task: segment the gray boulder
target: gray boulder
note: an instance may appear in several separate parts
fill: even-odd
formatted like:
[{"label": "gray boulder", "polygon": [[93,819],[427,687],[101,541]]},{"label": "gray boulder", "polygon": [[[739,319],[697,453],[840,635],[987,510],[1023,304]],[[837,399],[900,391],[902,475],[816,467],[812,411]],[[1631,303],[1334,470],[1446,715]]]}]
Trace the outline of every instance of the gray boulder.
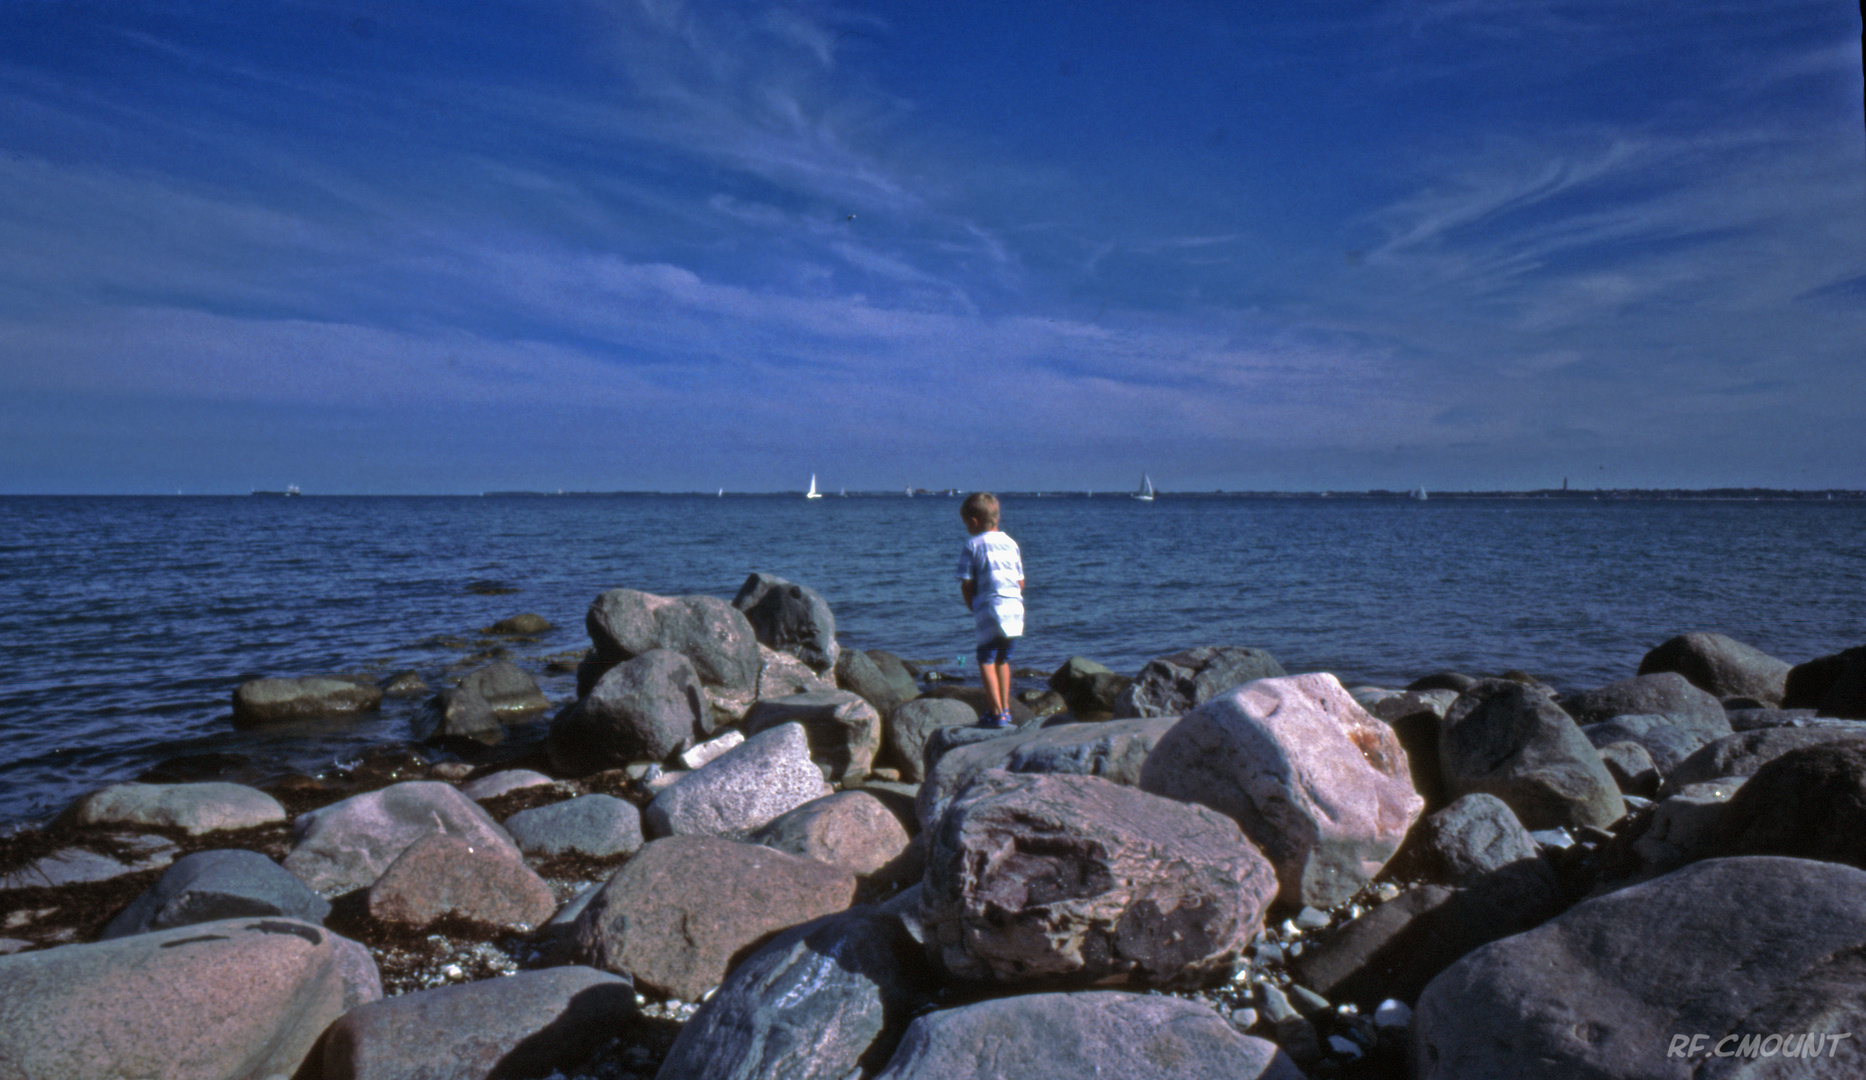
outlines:
[{"label": "gray boulder", "polygon": [[1283,902],[1329,908],[1359,891],[1394,853],[1424,806],[1413,789],[1405,756],[1392,729],[1360,708],[1331,674],[1319,673],[1257,680],[1214,698],[1185,716],[1162,737],[1142,766],[1141,787],[1146,791],[1210,807],[1233,818],[1277,868]]},{"label": "gray boulder", "polygon": [[756,635],[742,612],[727,602],[708,596],[663,597],[626,589],[612,589],[598,596],[585,617],[598,664],[623,662],[656,648],[670,649],[689,658],[703,683],[710,687],[749,692],[755,688],[761,664]]},{"label": "gray boulder", "polygon": [[1788,675],[1782,704],[1786,708],[1813,708],[1822,716],[1866,721],[1866,645],[1794,666]]},{"label": "gray boulder", "polygon": [[1731,798],[1718,823],[1718,850],[1733,855],[1779,855],[1841,863],[1866,869],[1866,740],[1855,739],[1793,749],[1760,767]]},{"label": "gray boulder", "polygon": [[[833,674],[819,673],[791,654],[771,649],[760,643],[761,666],[754,699],[777,698],[799,693],[837,691]],[[742,717],[745,709],[738,709],[735,715]],[[747,700],[744,708],[749,708],[752,700]]]},{"label": "gray boulder", "polygon": [[1648,750],[1638,742],[1623,740],[1598,747],[1602,762],[1621,793],[1649,799],[1655,797],[1660,787],[1661,777]]},{"label": "gray boulder", "polygon": [[638,762],[663,762],[692,746],[701,735],[709,710],[696,668],[684,655],[667,649],[651,649],[608,670],[584,697],[553,720],[547,745],[552,766],[561,772],[581,775]]},{"label": "gray boulder", "polygon": [[426,703],[414,723],[415,735],[425,742],[443,744],[458,742],[472,742],[487,746],[496,745],[504,740],[504,730],[492,705],[476,691],[465,687],[455,687],[441,691]]},{"label": "gray boulder", "polygon": [[1276,872],[1226,816],[1206,808],[1172,801],[1089,776],[1021,775],[992,770],[980,776],[948,810],[929,844],[921,900],[929,956],[955,977],[1009,985],[1062,984],[1085,987],[1117,981],[1170,986],[1193,986],[1230,967],[1261,927],[1263,912],[1277,893]]},{"label": "gray boulder", "polygon": [[596,793],[521,811],[508,818],[502,823],[523,853],[535,856],[577,855],[599,857],[634,853],[644,844],[640,812],[633,804],[606,794]]},{"label": "gray boulder", "polygon": [[278,823],[287,819],[284,809],[275,798],[257,789],[232,783],[214,782],[174,784],[131,783],[117,784],[83,796],[60,816],[61,823],[77,826],[173,826],[192,835]]},{"label": "gray boulder", "polygon": [[638,987],[691,1002],[722,981],[735,955],[771,934],[847,908],[854,897],[855,877],[846,871],[768,848],[711,837],[670,837],[650,842],[591,898],[573,928],[575,956],[583,963],[632,977]]},{"label": "gray boulder", "polygon": [[1579,724],[1592,724],[1627,715],[1663,715],[1674,726],[1704,740],[1713,739],[1732,732],[1720,699],[1693,685],[1677,672],[1661,672],[1617,681],[1564,699],[1561,704]]},{"label": "gray boulder", "polygon": [[881,762],[899,770],[903,780],[917,782],[925,778],[924,752],[928,738],[940,728],[965,727],[976,724],[977,716],[969,705],[956,700],[933,698],[917,698],[900,704],[884,716]]},{"label": "gray boulder", "polygon": [[320,925],[330,912],[330,904],[266,856],[246,849],[200,851],[176,861],[152,888],[140,896],[106,926],[99,939],[104,940],[223,919],[256,916],[282,916]]},{"label": "gray boulder", "polygon": [[555,628],[548,620],[536,613],[522,613],[501,620],[480,630],[485,634],[500,636],[532,637],[546,633]]},{"label": "gray boulder", "polygon": [[850,649],[839,652],[834,674],[835,683],[837,687],[857,694],[870,703],[882,717],[887,718],[899,706],[917,697],[918,688],[902,667],[899,679],[889,677],[869,654],[860,650]]},{"label": "gray boulder", "polygon": [[1766,728],[1737,733],[1712,741],[1687,757],[1666,776],[1667,788],[1674,790],[1689,785],[1729,777],[1746,777],[1755,774],[1762,766],[1791,751],[1805,747],[1830,743],[1866,741],[1866,723],[1839,721],[1816,726]]},{"label": "gray boulder", "polygon": [[1815,709],[1759,708],[1726,708],[1726,714],[1734,732],[1741,732],[1779,727],[1813,726],[1819,723],[1832,721],[1822,720]]},{"label": "gray boulder", "polygon": [[293,823],[295,846],[282,862],[285,868],[321,894],[328,896],[371,885],[412,842],[435,832],[457,837],[474,846],[500,846],[518,854],[508,834],[480,807],[449,784],[436,781],[409,781],[358,795],[298,816]]},{"label": "gray boulder", "polygon": [[[1837,1078],[1866,1075],[1866,1056],[1856,1038],[1828,1044],[1826,1033],[1858,1031],[1866,1019],[1866,917],[1866,873],[1850,867],[1796,859],[1750,857],[1702,861],[1655,880],[1581,903],[1534,930],[1491,943],[1466,956],[1431,982],[1414,1011],[1411,1071],[1416,1080],[1492,1077],[1696,1077],[1749,1075],[1776,1062],[1736,1053],[1746,1037],[1754,1049],[1768,1034],[1820,1033],[1834,1053],[1781,1065],[1795,1071],[1766,1074]],[[1712,1058],[1718,1045],[1733,1056]]]},{"label": "gray boulder", "polygon": [[529,787],[546,786],[556,782],[550,777],[533,770],[521,769],[505,769],[476,779],[462,785],[459,790],[468,798],[477,801],[488,800],[507,793]]},{"label": "gray boulder", "polygon": [[801,725],[785,724],[754,736],[657,793],[643,815],[651,836],[698,835],[744,837],[787,811],[833,791],[810,758],[808,739]]},{"label": "gray boulder", "polygon": [[798,694],[755,702],[746,714],[742,727],[748,737],[787,724],[801,725],[806,735],[812,759],[824,767],[824,775],[831,781],[859,782],[871,769],[881,744],[881,719],[872,706],[858,695],[840,689]]},{"label": "gray boulder", "polygon": [[682,1028],[662,1066],[660,1076],[736,1080],[842,1080],[858,1071],[874,1072],[887,1062],[911,1015],[929,999],[932,981],[919,947],[898,922],[873,908],[857,908],[789,929],[735,968],[716,992]]},{"label": "gray boulder", "polygon": [[834,616],[827,602],[812,589],[771,575],[753,573],[748,577],[733,600],[733,606],[744,613],[760,644],[793,655],[819,673],[831,672],[836,668],[840,650],[837,643]]},{"label": "gray boulder", "polygon": [[1176,716],[1060,725],[1006,733],[988,729],[948,728],[936,733],[943,737],[959,736],[968,739],[931,758],[933,764],[916,797],[915,813],[922,830],[936,826],[950,802],[986,770],[999,769],[1016,773],[1046,773],[1096,776],[1125,786],[1139,786],[1147,757],[1179,720]]},{"label": "gray boulder", "polygon": [[1597,748],[1620,742],[1633,742],[1644,748],[1653,766],[1661,777],[1670,773],[1678,764],[1708,741],[1703,735],[1678,728],[1664,715],[1621,715],[1606,721],[1584,725],[1581,730],[1591,744]]},{"label": "gray boulder", "polygon": [[176,844],[163,836],[145,835],[110,836],[112,851],[108,854],[76,846],[64,848],[34,860],[0,876],[0,892],[26,888],[50,887],[102,881],[165,867],[175,861],[178,849]]},{"label": "gray boulder", "polygon": [[550,703],[529,674],[509,661],[499,660],[472,671],[459,680],[458,687],[476,693],[485,700],[504,722],[511,722],[548,708]]},{"label": "gray boulder", "polygon": [[1720,633],[1685,633],[1669,639],[1647,653],[1636,670],[1638,675],[1672,672],[1681,675],[1693,685],[1720,700],[1730,698],[1750,698],[1772,706],[1781,705],[1790,664]]},{"label": "gray boulder", "polygon": [[1455,797],[1480,791],[1497,796],[1528,829],[1611,825],[1626,813],[1624,801],[1596,751],[1570,717],[1547,694],[1520,682],[1484,679],[1462,694],[1449,711],[1440,732],[1440,764],[1449,795]]},{"label": "gray boulder", "polygon": [[1149,661],[1118,699],[1113,712],[1116,717],[1179,716],[1235,687],[1258,679],[1280,677],[1288,673],[1266,650],[1234,646],[1209,646],[1191,649]]},{"label": "gray boulder", "polygon": [[1538,856],[1537,845],[1507,805],[1493,795],[1474,793],[1463,796],[1445,808],[1421,820],[1409,842],[1415,849],[1415,866],[1429,881],[1458,886],[1468,886],[1511,864]]},{"label": "gray boulder", "polygon": [[320,1047],[314,1076],[344,1080],[486,1080],[499,1077],[531,1077],[572,1070],[583,1063],[639,1015],[634,989],[626,979],[585,967],[565,966],[415,992],[361,1006],[334,1022]]},{"label": "gray boulder", "polygon": [[798,806],[768,823],[750,836],[749,842],[839,867],[859,875],[871,875],[897,858],[908,846],[909,836],[898,818],[875,796],[863,791],[844,791]]},{"label": "gray boulder", "polygon": [[335,677],[311,676],[298,678],[262,678],[242,683],[233,694],[233,725],[245,729],[315,718],[353,715],[378,709],[384,693],[381,689]]},{"label": "gray boulder", "polygon": [[920,693],[916,674],[899,656],[885,650],[871,649],[866,651],[866,655],[876,666],[881,674],[904,700],[912,697]]},{"label": "gray boulder", "polygon": [[910,1024],[890,1062],[875,1080],[1076,1080],[1096,1076],[1134,1080],[1303,1080],[1303,1074],[1275,1044],[1240,1033],[1208,1006],[1176,998],[1107,991],[1071,993],[1040,993],[985,1001],[921,1015]]},{"label": "gray boulder", "polygon": [[1082,719],[1097,714],[1113,714],[1122,695],[1134,681],[1082,656],[1071,657],[1048,678],[1048,686],[1061,696],[1072,715]]},{"label": "gray boulder", "polygon": [[525,864],[519,853],[508,844],[477,845],[442,833],[430,833],[413,841],[368,888],[368,912],[379,922],[420,929],[449,916],[489,926],[528,931],[544,925],[556,910],[555,898],[548,885]]},{"label": "gray boulder", "polygon": [[318,926],[287,918],[243,918],[204,923],[88,944],[70,945],[0,958],[0,1073],[35,1080],[138,1080],[149,1077],[208,1080],[294,1075],[325,1027],[367,996],[374,965],[351,944]]}]

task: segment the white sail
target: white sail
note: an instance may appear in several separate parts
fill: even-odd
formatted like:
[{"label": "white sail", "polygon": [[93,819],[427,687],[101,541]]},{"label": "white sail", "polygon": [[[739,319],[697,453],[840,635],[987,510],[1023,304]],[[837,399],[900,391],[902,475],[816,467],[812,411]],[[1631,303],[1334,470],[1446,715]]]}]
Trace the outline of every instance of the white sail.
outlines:
[{"label": "white sail", "polygon": [[1155,501],[1155,490],[1148,475],[1143,472],[1143,478],[1140,486],[1133,496],[1136,500],[1145,501]]},{"label": "white sail", "polygon": [[822,498],[821,494],[817,490],[817,482],[816,475],[812,474],[809,489],[804,497],[807,499],[813,499]]}]

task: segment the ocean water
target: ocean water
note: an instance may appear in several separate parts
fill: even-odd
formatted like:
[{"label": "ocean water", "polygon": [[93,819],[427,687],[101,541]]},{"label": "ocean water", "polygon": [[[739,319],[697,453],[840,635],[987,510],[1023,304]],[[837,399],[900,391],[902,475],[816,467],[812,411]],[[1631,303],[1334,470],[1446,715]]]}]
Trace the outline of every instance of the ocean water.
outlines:
[{"label": "ocean water", "polygon": [[[548,657],[573,657],[587,645],[582,616],[596,594],[613,587],[730,597],[753,570],[813,586],[835,609],[842,645],[948,662],[969,653],[972,629],[952,575],[963,534],[954,497],[873,496],[806,500],[793,496],[0,498],[0,825],[48,817],[80,794],[181,754],[245,754],[259,771],[330,767],[371,745],[406,738],[416,702],[392,702],[377,716],[265,733],[232,730],[231,692],[249,677],[415,670],[436,687],[465,670],[480,628],[521,611],[545,615],[558,629],[511,652],[557,702],[575,695],[570,676],[542,674]],[[1400,685],[1435,670],[1528,671],[1569,690],[1632,675],[1644,651],[1677,632],[1719,630],[1793,663],[1866,642],[1866,502],[1162,498],[1007,496],[1004,526],[1025,551],[1029,624],[1016,664],[1046,670],[1079,653],[1131,674],[1151,657],[1199,644],[1266,647],[1291,671],[1330,670],[1348,684]]]}]

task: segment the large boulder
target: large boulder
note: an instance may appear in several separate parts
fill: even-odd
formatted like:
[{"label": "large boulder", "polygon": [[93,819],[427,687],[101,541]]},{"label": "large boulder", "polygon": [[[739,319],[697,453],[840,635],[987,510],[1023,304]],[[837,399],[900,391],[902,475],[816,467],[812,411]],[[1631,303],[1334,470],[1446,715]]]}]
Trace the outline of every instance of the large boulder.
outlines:
[{"label": "large boulder", "polygon": [[1794,666],[1788,674],[1782,705],[1785,709],[1811,708],[1823,716],[1866,721],[1866,646],[1861,646]]},{"label": "large boulder", "polygon": [[801,725],[786,724],[758,734],[678,780],[655,796],[643,814],[651,836],[700,835],[744,837],[787,811],[832,792],[810,755],[807,737]]},{"label": "large boulder", "polygon": [[1618,716],[1609,720],[1584,725],[1580,728],[1590,744],[1599,749],[1618,743],[1632,742],[1642,748],[1660,777],[1667,775],[1681,762],[1705,744],[1704,736],[1676,727],[1667,716],[1630,714]]},{"label": "large boulder", "polygon": [[1173,801],[1089,776],[1015,774],[994,770],[984,774],[950,807],[930,841],[920,903],[930,956],[955,977],[1013,985],[1094,985],[1123,980],[1145,985],[1194,986],[1230,966],[1261,927],[1263,911],[1278,892],[1275,871],[1226,816],[1204,807]]},{"label": "large boulder", "polygon": [[1092,660],[1078,656],[1071,658],[1053,672],[1048,680],[1048,686],[1062,697],[1072,715],[1079,717],[1113,713],[1123,693],[1132,685],[1133,681]]},{"label": "large boulder", "polygon": [[326,1080],[489,1080],[498,1077],[528,1077],[567,1072],[584,1062],[639,1015],[633,988],[626,979],[586,967],[565,966],[410,993],[364,1005],[343,1015],[330,1028],[317,1053],[322,1067],[311,1074]]},{"label": "large boulder", "polygon": [[936,826],[951,801],[978,776],[990,768],[1017,773],[1047,773],[1097,776],[1125,786],[1139,786],[1147,757],[1180,719],[1172,716],[1091,723],[1064,724],[1006,734],[985,729],[946,729],[941,735],[963,735],[972,741],[954,744],[936,757],[916,797],[915,815],[923,830]]},{"label": "large boulder", "polygon": [[227,782],[151,784],[130,782],[114,785],[81,797],[60,816],[61,823],[78,826],[173,826],[193,835],[222,830],[241,829],[282,822],[287,818],[283,807],[275,798],[257,789]]},{"label": "large boulder", "polygon": [[1781,705],[1790,664],[1721,634],[1697,632],[1674,636],[1648,652],[1637,669],[1637,675],[1671,672],[1681,675],[1693,685],[1719,699],[1747,698],[1773,706]]},{"label": "large boulder", "polygon": [[296,678],[264,678],[246,681],[236,688],[233,697],[233,725],[245,729],[314,718],[351,715],[377,710],[384,694],[380,688],[334,677],[311,676]]},{"label": "large boulder", "polygon": [[283,862],[285,868],[321,894],[332,895],[371,885],[410,844],[426,834],[441,833],[459,838],[474,846],[503,846],[517,854],[509,835],[480,807],[449,784],[436,781],[408,781],[355,796],[299,816],[292,822],[296,843]]},{"label": "large boulder", "polygon": [[751,835],[748,841],[849,870],[858,875],[871,875],[903,853],[910,839],[899,819],[874,795],[861,791],[843,791],[796,807],[770,822]]},{"label": "large boulder", "polygon": [[631,803],[607,794],[594,793],[521,811],[508,818],[502,823],[523,853],[535,856],[579,855],[589,857],[605,857],[636,852],[644,843],[639,809]]},{"label": "large boulder", "polygon": [[1275,1044],[1240,1033],[1208,1006],[1175,998],[1106,991],[1074,993],[1045,993],[995,999],[925,1014],[912,1021],[891,1061],[875,1080],[1075,1080],[1095,1076],[1136,1080],[1303,1080],[1303,1074]]},{"label": "large boulder", "polygon": [[1793,750],[1828,743],[1866,741],[1866,723],[1837,721],[1822,725],[1766,728],[1741,732],[1712,741],[1678,763],[1666,776],[1667,787],[1673,789],[1727,777],[1745,777],[1753,775],[1764,765]]},{"label": "large boulder", "polygon": [[531,675],[510,661],[496,660],[461,677],[457,686],[481,695],[504,722],[513,722],[548,708],[550,703]]},{"label": "large boulder", "polygon": [[528,930],[544,925],[557,908],[551,888],[524,863],[522,856],[509,844],[476,845],[445,834],[431,833],[414,840],[368,889],[368,911],[373,919],[419,930],[447,916],[493,927]]},{"label": "large boulder", "polygon": [[1506,804],[1489,794],[1475,793],[1466,795],[1420,821],[1409,841],[1413,868],[1427,880],[1450,885],[1468,886],[1513,863],[1538,857],[1537,844]]},{"label": "large boulder", "polygon": [[1260,679],[1281,677],[1287,674],[1278,661],[1266,650],[1235,646],[1210,646],[1191,649],[1149,661],[1117,700],[1113,714],[1118,717],[1145,717],[1182,715],[1237,686]]},{"label": "large boulder", "polygon": [[872,706],[858,695],[843,690],[831,690],[757,701],[748,711],[742,726],[748,737],[784,725],[799,724],[806,733],[812,758],[824,767],[829,780],[857,782],[869,773],[881,744],[881,719]]},{"label": "large boulder", "polygon": [[636,986],[690,1002],[721,982],[736,954],[772,933],[847,908],[854,897],[855,877],[845,870],[764,847],[711,837],[689,836],[651,841],[590,899],[572,931],[579,961],[634,978]]},{"label": "large boulder", "polygon": [[553,719],[547,746],[554,769],[580,775],[637,762],[663,762],[696,743],[710,710],[695,667],[684,655],[667,649],[651,649],[608,670],[584,697]]},{"label": "large boulder", "polygon": [[[760,644],[761,666],[754,699],[776,698],[800,693],[838,690],[833,673],[827,674],[819,673],[791,654],[775,650]],[[744,709],[739,709],[736,715],[742,717]],[[744,707],[749,708],[751,703],[748,699]]]},{"label": "large boulder", "polygon": [[918,673],[907,665],[899,656],[885,650],[871,649],[865,653],[903,701],[919,694]]},{"label": "large boulder", "polygon": [[940,728],[969,726],[977,722],[978,716],[969,705],[957,700],[937,698],[917,698],[900,704],[884,716],[881,762],[899,770],[903,780],[916,783],[925,778],[924,751],[928,738]]},{"label": "large boulder", "polygon": [[1503,800],[1527,829],[1610,825],[1625,815],[1625,802],[1597,752],[1569,715],[1546,693],[1525,683],[1487,678],[1466,691],[1450,709],[1440,732],[1440,764],[1449,795],[1455,797],[1479,791]]},{"label": "large boulder", "polygon": [[443,745],[470,742],[488,746],[500,744],[504,738],[504,729],[491,703],[475,690],[463,687],[453,687],[441,691],[427,702],[415,719],[413,726],[416,736],[425,742]]},{"label": "large boulder", "polygon": [[1855,739],[1790,750],[1759,768],[1729,801],[1719,823],[1719,848],[1725,853],[1780,855],[1842,863],[1866,869],[1866,740]]},{"label": "large boulder", "polygon": [[282,916],[320,925],[331,911],[330,904],[272,860],[257,852],[239,849],[200,851],[178,860],[151,889],[141,895],[109,923],[99,937],[103,940],[217,920],[253,916]]},{"label": "large boulder", "polygon": [[890,677],[869,654],[860,650],[850,649],[839,652],[833,678],[837,687],[857,694],[872,705],[881,716],[888,718],[894,709],[917,696],[918,688],[903,667],[899,668],[899,678]]},{"label": "large boulder", "polygon": [[1485,1077],[1690,1077],[1758,1075],[1760,1045],[1773,1036],[1770,1055],[1783,1051],[1783,1034],[1799,1047],[1811,1031],[1822,1037],[1823,1054],[1765,1074],[1830,1078],[1866,1076],[1866,1055],[1857,1038],[1830,1042],[1828,1033],[1858,1032],[1866,1018],[1866,925],[1866,873],[1850,867],[1796,859],[1750,857],[1702,861],[1655,880],[1581,903],[1534,930],[1492,943],[1466,956],[1431,982],[1415,1010],[1411,1055],[1415,1080]]},{"label": "large boulder", "polygon": [[1579,724],[1592,724],[1627,715],[1663,715],[1676,727],[1706,741],[1730,734],[1732,730],[1720,700],[1686,680],[1683,675],[1669,671],[1623,679],[1564,699],[1561,704]]},{"label": "large boulder", "polygon": [[660,1076],[734,1080],[843,1080],[855,1072],[872,1073],[886,1063],[913,1012],[928,1000],[932,985],[921,949],[897,920],[871,908],[858,908],[789,929],[732,970],[719,989],[684,1026],[662,1064]]},{"label": "large boulder", "polygon": [[731,603],[746,616],[760,644],[793,655],[819,673],[831,672],[836,668],[840,650],[836,640],[835,619],[827,602],[812,589],[771,575],[753,573],[746,580]]},{"label": "large boulder", "polygon": [[668,648],[687,657],[706,686],[749,692],[755,687],[761,665],[757,637],[743,614],[729,603],[710,596],[663,597],[627,589],[613,589],[599,595],[586,614],[586,624],[599,664],[626,661],[656,648]]},{"label": "large boulder", "polygon": [[1413,789],[1405,756],[1392,729],[1360,708],[1331,674],[1319,673],[1259,680],[1217,697],[1186,715],[1162,737],[1142,767],[1141,786],[1145,791],[1207,806],[1234,818],[1277,868],[1284,902],[1328,908],[1356,893],[1393,854],[1424,806]]},{"label": "large boulder", "polygon": [[371,995],[361,980],[345,977],[354,965],[374,966],[355,945],[313,924],[286,918],[239,918],[0,958],[0,1075],[37,1080],[133,1080],[155,1076],[180,1080],[230,1080],[293,1075],[329,1023]]}]

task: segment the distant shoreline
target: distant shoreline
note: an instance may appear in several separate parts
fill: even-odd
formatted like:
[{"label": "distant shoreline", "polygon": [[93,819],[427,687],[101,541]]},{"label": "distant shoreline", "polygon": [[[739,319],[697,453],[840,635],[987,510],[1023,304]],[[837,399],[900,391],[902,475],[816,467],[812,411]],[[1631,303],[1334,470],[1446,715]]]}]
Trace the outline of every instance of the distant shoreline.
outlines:
[{"label": "distant shoreline", "polygon": [[[1378,489],[1355,491],[1157,491],[1163,501],[1234,499],[1360,501],[1468,501],[1484,500],[1649,501],[1790,501],[1795,502],[1866,501],[1866,489],[1835,489],[1712,488],[1602,489],[1570,489],[1430,491],[1423,500],[1415,492]],[[511,490],[474,493],[305,493],[291,498],[475,499],[480,498],[748,498],[793,499],[802,497],[802,491],[731,492],[677,491],[537,491]],[[0,493],[0,499],[123,499],[216,498],[220,499],[281,498],[286,493],[275,491],[188,493]],[[1076,499],[1120,500],[1132,497],[1125,491],[1088,492],[1076,490],[1017,491],[999,490],[1001,496],[1014,499]],[[821,501],[833,503],[836,498],[910,498],[897,489],[860,491],[826,497]],[[967,493],[962,489],[916,490],[915,498],[943,499]]]}]

